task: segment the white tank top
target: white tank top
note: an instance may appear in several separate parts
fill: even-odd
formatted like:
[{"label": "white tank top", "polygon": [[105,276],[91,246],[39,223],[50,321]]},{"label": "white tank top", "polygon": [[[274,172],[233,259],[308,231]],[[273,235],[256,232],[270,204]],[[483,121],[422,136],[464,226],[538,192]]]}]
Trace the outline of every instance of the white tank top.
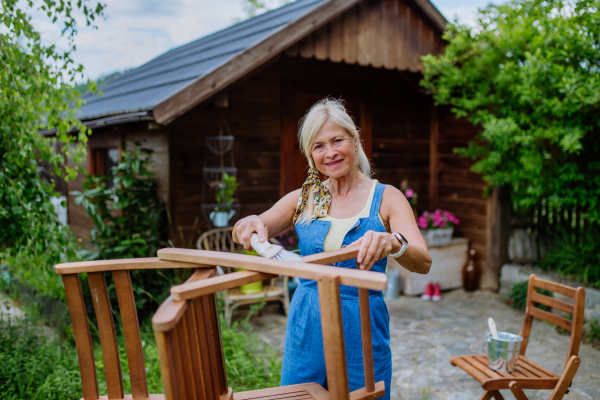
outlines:
[{"label": "white tank top", "polygon": [[[370,210],[375,191],[378,181],[374,179],[372,185],[368,199],[364,207],[360,213],[353,217],[342,219],[333,218],[328,213],[325,217],[319,218],[319,220],[331,222],[330,228],[325,238],[323,246],[324,251],[330,251],[340,249],[343,243],[344,238],[348,232],[360,218],[365,218],[369,217]],[[383,224],[381,217],[378,212],[379,218]]]}]

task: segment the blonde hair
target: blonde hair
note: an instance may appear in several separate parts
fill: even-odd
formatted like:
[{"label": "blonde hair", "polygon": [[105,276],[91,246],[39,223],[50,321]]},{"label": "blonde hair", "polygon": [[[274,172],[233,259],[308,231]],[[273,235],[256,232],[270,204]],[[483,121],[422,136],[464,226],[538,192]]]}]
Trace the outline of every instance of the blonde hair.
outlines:
[{"label": "blonde hair", "polygon": [[[312,146],[322,127],[328,120],[343,128],[351,137],[354,142],[358,142],[358,149],[355,156],[355,164],[359,171],[367,177],[371,177],[371,165],[364,151],[360,138],[359,131],[353,120],[347,112],[342,99],[324,98],[313,105],[306,114],[300,121],[300,128],[298,134],[298,138],[301,150],[307,159],[308,163],[311,168],[315,168],[315,164],[311,152]],[[311,186],[309,193],[306,206],[297,221],[297,223],[305,224],[309,222],[314,210],[314,203]]]}]

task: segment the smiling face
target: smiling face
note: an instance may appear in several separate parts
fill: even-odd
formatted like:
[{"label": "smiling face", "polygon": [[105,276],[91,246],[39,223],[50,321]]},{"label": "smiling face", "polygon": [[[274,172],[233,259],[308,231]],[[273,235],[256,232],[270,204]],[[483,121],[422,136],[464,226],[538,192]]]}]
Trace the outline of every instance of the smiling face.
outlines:
[{"label": "smiling face", "polygon": [[358,148],[358,144],[345,129],[334,123],[328,120],[323,125],[313,143],[311,149],[311,154],[316,168],[323,174],[335,179],[342,177],[357,168],[355,162],[355,153]]}]

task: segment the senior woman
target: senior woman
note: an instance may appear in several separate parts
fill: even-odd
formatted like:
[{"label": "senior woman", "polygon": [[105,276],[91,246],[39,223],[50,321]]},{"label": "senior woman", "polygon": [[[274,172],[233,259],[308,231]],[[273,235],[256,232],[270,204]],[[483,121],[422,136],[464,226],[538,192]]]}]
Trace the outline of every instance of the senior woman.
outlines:
[{"label": "senior woman", "polygon": [[[386,186],[371,178],[370,164],[362,147],[358,130],[340,100],[325,99],[313,105],[303,119],[299,134],[300,147],[309,164],[308,178],[301,188],[286,195],[270,209],[259,216],[249,216],[237,222],[233,231],[233,239],[249,250],[252,233],[256,232],[261,242],[279,234],[293,225],[299,237],[299,245],[302,256],[354,245],[361,246],[356,259],[337,263],[336,267],[369,269],[384,273],[387,257],[395,257],[402,266],[410,271],[424,274],[429,271],[431,260],[425,243],[416,224],[411,207],[401,192],[392,186]],[[301,280],[290,305],[286,334],[281,385],[316,382],[327,388],[317,283],[311,280]],[[364,384],[358,293],[357,288],[340,286],[349,383],[351,391],[361,388]],[[370,291],[370,296],[373,350],[376,381],[384,380],[386,391],[385,398],[389,399],[392,373],[388,311],[380,291]],[[328,177],[324,182],[320,181],[319,172]]]}]

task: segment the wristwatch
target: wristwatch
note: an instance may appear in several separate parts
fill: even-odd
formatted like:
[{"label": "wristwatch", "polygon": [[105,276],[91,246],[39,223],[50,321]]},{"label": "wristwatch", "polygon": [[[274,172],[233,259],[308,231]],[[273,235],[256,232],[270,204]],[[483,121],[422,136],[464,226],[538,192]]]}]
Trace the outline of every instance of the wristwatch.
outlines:
[{"label": "wristwatch", "polygon": [[401,248],[398,252],[394,254],[390,254],[388,257],[394,258],[398,258],[402,256],[408,247],[408,242],[406,238],[405,238],[401,233],[397,232],[392,234],[401,244]]}]

